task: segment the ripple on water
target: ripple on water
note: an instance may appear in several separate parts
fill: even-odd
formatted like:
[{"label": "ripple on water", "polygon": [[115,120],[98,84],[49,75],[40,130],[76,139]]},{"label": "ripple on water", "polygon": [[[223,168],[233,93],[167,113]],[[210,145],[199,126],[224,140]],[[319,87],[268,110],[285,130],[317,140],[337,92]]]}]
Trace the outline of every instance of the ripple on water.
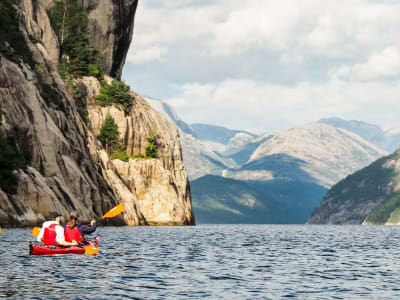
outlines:
[{"label": "ripple on water", "polygon": [[0,235],[0,298],[51,299],[67,298],[78,299],[160,299],[166,298],[179,299],[191,298],[234,299],[273,299],[280,298],[324,299],[375,298],[396,298],[400,296],[397,278],[400,273],[398,247],[400,240],[400,227],[359,226],[224,225],[212,225],[192,227],[148,227],[98,228],[102,242],[99,256],[74,256],[36,257],[28,256],[28,242],[31,238],[30,229],[7,229],[5,235]]}]

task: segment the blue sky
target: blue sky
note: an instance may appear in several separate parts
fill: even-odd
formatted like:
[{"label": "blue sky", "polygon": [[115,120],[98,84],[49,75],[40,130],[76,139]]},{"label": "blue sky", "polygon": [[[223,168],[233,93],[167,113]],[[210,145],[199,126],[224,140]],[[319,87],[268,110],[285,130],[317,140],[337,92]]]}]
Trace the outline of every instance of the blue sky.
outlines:
[{"label": "blue sky", "polygon": [[400,5],[397,1],[339,0],[246,0],[175,0],[171,1],[151,0],[141,0],[139,5],[135,21],[134,36],[122,77],[137,93],[161,99],[172,105],[185,122],[192,123],[206,123],[258,132],[273,131],[333,116],[364,121],[388,128],[400,126],[400,94]]}]

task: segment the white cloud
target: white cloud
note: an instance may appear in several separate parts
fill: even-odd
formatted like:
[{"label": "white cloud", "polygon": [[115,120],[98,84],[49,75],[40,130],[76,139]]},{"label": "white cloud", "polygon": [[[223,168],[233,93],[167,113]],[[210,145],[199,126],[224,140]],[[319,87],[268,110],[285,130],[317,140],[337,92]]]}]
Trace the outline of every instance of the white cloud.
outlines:
[{"label": "white cloud", "polygon": [[385,127],[399,125],[394,113],[400,108],[398,102],[399,89],[395,81],[400,74],[400,17],[400,2],[395,1],[347,0],[245,0],[179,0],[175,1],[147,0],[140,1],[135,22],[134,40],[127,60],[136,64],[130,68],[128,63],[125,79],[136,91],[170,100],[186,121],[216,123],[237,128],[252,128],[259,131],[306,122],[333,115],[376,123]]},{"label": "white cloud", "polygon": [[400,49],[397,47],[390,47],[385,49],[381,52],[371,55],[365,63],[359,64],[354,65],[352,69],[353,74],[357,79],[364,80],[370,80],[383,78],[398,77],[400,74]]},{"label": "white cloud", "polygon": [[345,51],[357,51],[358,47],[351,47],[359,45],[369,46],[379,43],[384,43],[397,41],[397,34],[400,23],[400,4],[376,3],[365,0],[355,0],[350,2],[343,0],[334,1],[316,0],[283,0],[279,1],[271,0],[223,0],[205,5],[197,5],[199,1],[180,1],[171,5],[146,7],[146,3],[139,5],[136,22],[135,35],[136,40],[146,40],[146,44],[151,43],[199,42],[214,55],[229,55],[248,51],[254,47],[269,48],[281,51],[286,51],[294,47],[301,49],[308,54],[325,50],[325,55],[344,55]]},{"label": "white cloud", "polygon": [[167,48],[163,47],[159,45],[155,45],[151,46],[142,46],[137,49],[133,48],[132,47],[128,53],[127,60],[130,62],[137,64],[149,62],[154,61],[160,61],[163,55],[167,53]]},{"label": "white cloud", "polygon": [[183,86],[180,96],[166,99],[180,114],[185,115],[185,119],[191,122],[206,122],[206,120],[214,120],[208,122],[235,128],[249,128],[246,124],[253,123],[252,130],[275,130],[313,121],[325,117],[337,116],[350,119],[359,119],[372,122],[377,119],[385,127],[398,121],[400,86],[394,84],[350,82],[335,80],[320,84],[300,83],[292,87],[280,85],[263,84],[248,80],[227,80],[219,84],[187,84]]}]

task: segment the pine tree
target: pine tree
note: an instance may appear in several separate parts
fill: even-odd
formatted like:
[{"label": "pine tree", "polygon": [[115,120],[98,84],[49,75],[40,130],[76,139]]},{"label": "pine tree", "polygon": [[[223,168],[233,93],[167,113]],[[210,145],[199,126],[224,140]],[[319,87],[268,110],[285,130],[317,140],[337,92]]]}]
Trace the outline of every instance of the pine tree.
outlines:
[{"label": "pine tree", "polygon": [[146,147],[145,149],[146,151],[146,156],[152,158],[156,158],[157,156],[157,150],[156,139],[154,135],[153,135],[148,138],[147,139],[149,143]]},{"label": "pine tree", "polygon": [[100,130],[100,134],[98,137],[104,148],[105,147],[108,154],[111,154],[112,150],[119,145],[118,137],[119,137],[118,125],[115,122],[114,118],[108,113],[102,125]]},{"label": "pine tree", "polygon": [[100,106],[109,106],[113,104],[119,104],[121,108],[126,112],[124,113],[129,113],[130,110],[133,104],[133,99],[130,93],[130,89],[129,85],[125,84],[124,82],[120,81],[114,79],[111,84],[112,85],[107,84],[103,85],[100,90],[100,94],[96,98]]},{"label": "pine tree", "polygon": [[90,36],[88,28],[88,16],[86,11],[81,2],[77,0],[57,0],[54,5],[49,11],[50,20],[59,40],[61,52],[60,55],[60,62],[66,71],[75,76],[85,76],[93,74],[94,69],[96,69],[96,77],[101,78],[100,63],[100,51],[95,47],[90,44]]}]

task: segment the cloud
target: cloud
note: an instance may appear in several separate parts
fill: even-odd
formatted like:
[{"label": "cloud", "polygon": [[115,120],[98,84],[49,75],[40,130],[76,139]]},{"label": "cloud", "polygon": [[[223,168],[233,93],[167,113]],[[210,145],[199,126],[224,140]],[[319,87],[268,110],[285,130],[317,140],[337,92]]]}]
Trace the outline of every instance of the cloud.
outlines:
[{"label": "cloud", "polygon": [[255,131],[271,131],[290,127],[294,125],[308,123],[324,117],[338,116],[349,119],[359,119],[371,122],[377,121],[385,127],[390,127],[393,122],[397,122],[400,105],[398,98],[400,90],[399,86],[395,84],[375,83],[347,82],[336,79],[322,84],[312,84],[304,82],[291,87],[281,85],[265,84],[248,80],[227,80],[218,84],[208,84],[202,85],[195,83],[182,86],[181,96],[166,99],[178,112],[191,122],[202,122],[213,119],[212,123],[238,129],[245,128]]},{"label": "cloud", "polygon": [[397,47],[389,47],[378,53],[372,54],[365,63],[357,64],[353,66],[352,71],[353,75],[358,79],[363,80],[374,80],[384,78],[389,78],[398,77],[400,74],[400,49]]},{"label": "cloud", "polygon": [[160,45],[156,45],[150,46],[144,45],[146,46],[142,46],[137,50],[133,50],[136,48],[131,48],[129,52],[128,53],[127,59],[128,61],[133,63],[138,64],[144,63],[152,61],[160,61],[163,55],[164,55],[168,52],[166,47],[161,47]]},{"label": "cloud", "polygon": [[[204,122],[263,130],[288,126],[334,115],[367,121],[385,126],[394,126],[399,123],[392,113],[398,108],[397,100],[400,93],[396,80],[400,73],[400,40],[397,35],[400,30],[400,3],[396,1],[356,0],[339,0],[335,1],[317,0],[179,0],[175,1],[148,0],[140,1],[136,17],[133,43],[128,55],[128,63],[124,71],[124,79],[136,90],[141,93],[168,100],[176,106],[183,119],[189,122]],[[388,118],[383,117],[382,113],[388,113]]]}]

